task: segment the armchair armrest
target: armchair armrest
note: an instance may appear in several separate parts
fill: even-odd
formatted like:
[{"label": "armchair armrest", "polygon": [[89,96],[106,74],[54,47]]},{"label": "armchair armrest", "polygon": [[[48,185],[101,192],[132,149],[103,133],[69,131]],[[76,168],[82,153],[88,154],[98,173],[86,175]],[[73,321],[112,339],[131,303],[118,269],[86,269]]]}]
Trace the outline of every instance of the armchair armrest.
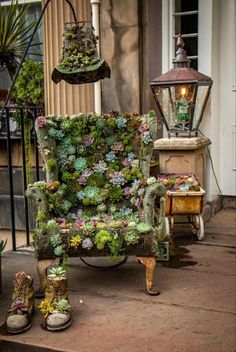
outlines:
[{"label": "armchair armrest", "polygon": [[155,183],[150,185],[146,187],[145,195],[143,200],[144,216],[144,221],[154,227],[155,227],[156,218],[155,205],[156,199],[159,198],[160,200],[160,208],[157,220],[158,224],[164,224],[165,212],[165,201],[164,197],[163,197],[166,192],[166,188],[164,187],[162,183],[156,182]]},{"label": "armchair armrest", "polygon": [[39,217],[38,216],[37,222],[37,226],[39,226],[40,222],[44,222],[48,220],[49,218],[48,203],[47,198],[43,190],[42,186],[45,186],[45,182],[41,181],[43,182],[37,182],[33,184],[28,185],[28,187],[25,193],[27,198],[32,201],[37,208],[38,215],[40,212],[41,214],[41,221]]}]

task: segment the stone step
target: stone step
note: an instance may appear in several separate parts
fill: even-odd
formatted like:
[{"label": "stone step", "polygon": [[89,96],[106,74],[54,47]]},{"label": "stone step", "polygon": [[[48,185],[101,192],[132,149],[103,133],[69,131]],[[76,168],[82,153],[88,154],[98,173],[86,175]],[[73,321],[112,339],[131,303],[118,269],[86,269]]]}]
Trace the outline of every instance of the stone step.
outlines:
[{"label": "stone step", "polygon": [[17,342],[0,340],[0,351],[3,352],[13,352],[11,351],[23,352],[62,352],[62,351],[51,349],[46,348],[38,346],[28,345],[30,344],[21,343]]}]

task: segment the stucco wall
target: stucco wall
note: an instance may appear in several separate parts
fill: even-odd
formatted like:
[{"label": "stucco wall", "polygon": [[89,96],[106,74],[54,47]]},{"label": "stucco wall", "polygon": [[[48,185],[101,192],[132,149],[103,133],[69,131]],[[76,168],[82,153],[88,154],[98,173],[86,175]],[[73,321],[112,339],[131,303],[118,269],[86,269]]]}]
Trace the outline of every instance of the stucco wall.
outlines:
[{"label": "stucco wall", "polygon": [[139,86],[139,36],[138,13],[138,0],[103,0],[101,3],[101,56],[106,59],[111,68],[111,78],[102,82],[102,111],[108,111],[115,110],[127,112],[134,111],[139,111],[140,107]]}]

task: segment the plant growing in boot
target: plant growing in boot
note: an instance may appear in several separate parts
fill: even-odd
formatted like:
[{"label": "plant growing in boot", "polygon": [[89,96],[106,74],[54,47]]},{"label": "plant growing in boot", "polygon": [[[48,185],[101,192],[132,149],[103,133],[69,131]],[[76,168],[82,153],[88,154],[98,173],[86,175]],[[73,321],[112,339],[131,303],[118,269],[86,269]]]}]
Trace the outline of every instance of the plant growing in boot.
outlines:
[{"label": "plant growing in boot", "polygon": [[49,270],[48,278],[51,279],[55,279],[66,278],[66,269],[62,266],[57,266],[59,267],[54,267]]},{"label": "plant growing in boot", "polygon": [[45,290],[45,299],[40,303],[39,308],[45,319],[45,328],[50,331],[58,331],[63,330],[67,328],[71,325],[70,310],[70,306],[68,298],[68,291],[66,274],[66,270],[62,266],[58,266],[53,268],[50,270],[46,281]]},{"label": "plant growing in boot", "polygon": [[26,331],[31,327],[31,317],[34,311],[34,291],[32,286],[33,284],[33,279],[28,275],[24,272],[17,272],[13,280],[13,286],[12,303],[8,311],[6,321],[6,328],[9,333],[16,334]]}]

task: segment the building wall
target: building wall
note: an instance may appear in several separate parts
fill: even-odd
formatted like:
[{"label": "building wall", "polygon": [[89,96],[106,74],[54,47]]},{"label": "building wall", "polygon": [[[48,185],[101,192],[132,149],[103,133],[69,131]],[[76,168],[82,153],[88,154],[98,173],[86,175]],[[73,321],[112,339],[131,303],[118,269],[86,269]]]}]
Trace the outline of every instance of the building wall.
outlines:
[{"label": "building wall", "polygon": [[[54,83],[51,79],[51,74],[54,68],[59,62],[59,57],[62,49],[63,31],[65,22],[73,21],[73,17],[69,6],[65,1],[57,0],[50,3],[45,13],[44,20],[44,48],[45,86],[45,93],[46,113],[51,114],[72,114],[80,112],[88,112],[93,111],[93,84],[71,85],[63,81],[57,84]],[[89,0],[71,0],[79,20],[91,20],[91,8]],[[41,1],[45,5],[45,0]]]},{"label": "building wall", "polygon": [[140,69],[139,56],[139,29],[138,6],[138,0],[103,0],[101,3],[101,56],[107,61],[111,68],[111,79],[102,81],[102,110],[105,112],[115,110],[126,112],[136,111],[140,111],[139,78]]},{"label": "building wall", "polygon": [[[232,170],[236,167],[235,136],[236,109],[234,88],[236,84],[235,71],[235,12],[236,6],[234,0],[208,0],[207,2],[203,0],[199,0],[199,71],[211,76],[213,80],[213,85],[211,94],[201,128],[204,133],[211,139],[212,143],[210,150],[214,168],[221,191],[223,195],[236,195],[236,172]],[[209,159],[208,164],[208,182],[207,191],[210,199],[214,199],[219,192],[213,172],[211,164]]]},{"label": "building wall", "polygon": [[[216,198],[221,191],[223,195],[236,195],[236,142],[235,138],[236,112],[236,98],[235,94],[236,80],[236,70],[235,66],[236,58],[236,4],[235,0],[199,0],[198,29],[198,70],[203,73],[213,78],[213,84],[210,97],[208,101],[200,127],[201,132],[211,139],[212,143],[209,149],[211,158],[208,155],[207,166],[207,180],[206,191],[208,200],[212,200]],[[164,73],[172,67],[171,62],[174,55],[171,38],[173,22],[172,9],[175,0],[162,0],[162,68]]]},{"label": "building wall", "polygon": [[101,0],[101,56],[107,61],[111,68],[111,76],[110,80],[105,80],[101,82],[102,86],[102,108],[103,112],[114,110],[129,112],[137,111],[141,113],[145,113],[150,109],[157,109],[150,89],[149,82],[161,73],[161,0]]}]

